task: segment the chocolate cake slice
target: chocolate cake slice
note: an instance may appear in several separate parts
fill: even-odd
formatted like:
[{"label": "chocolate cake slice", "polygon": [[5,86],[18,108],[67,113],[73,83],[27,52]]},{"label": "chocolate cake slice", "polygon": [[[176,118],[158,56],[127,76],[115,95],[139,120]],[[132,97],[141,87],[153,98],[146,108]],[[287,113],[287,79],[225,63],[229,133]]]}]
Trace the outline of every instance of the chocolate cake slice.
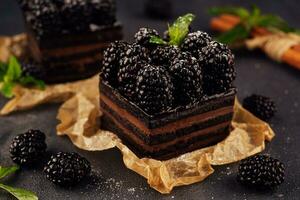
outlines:
[{"label": "chocolate cake slice", "polygon": [[[131,44],[119,41],[113,43],[105,50],[100,77],[100,109],[103,114],[101,128],[109,130],[117,134],[128,147],[138,155],[142,157],[149,157],[164,160],[201,148],[213,145],[223,140],[228,136],[231,126],[231,122],[233,115],[233,109],[236,92],[233,82],[235,78],[234,57],[229,48],[225,45],[212,40],[210,36],[206,33],[199,31],[189,33],[189,22],[193,20],[193,15],[189,14],[178,19],[168,30],[169,35],[166,41],[160,38],[157,31],[149,28],[141,28],[135,35],[135,43]],[[178,35],[185,36],[178,41]]]},{"label": "chocolate cake slice", "polygon": [[100,99],[101,112],[103,112],[102,123],[102,128],[110,130],[118,135],[126,145],[138,155],[144,157],[150,157],[163,160],[197,149],[213,145],[223,140],[228,136],[233,115],[233,108],[236,90],[232,89],[221,95],[213,96],[206,100],[187,108],[180,108],[153,116],[146,113],[134,104],[130,102],[119,94],[119,93],[101,80],[100,87],[101,94]]},{"label": "chocolate cake slice", "polygon": [[26,29],[29,40],[29,47],[33,60],[41,66],[43,66],[46,74],[44,81],[51,83],[63,82],[87,78],[99,72],[99,66],[103,57],[103,52],[111,42],[122,39],[122,27],[120,23],[116,21],[116,8],[114,0],[97,0],[93,1],[75,0],[67,0],[51,1],[41,0],[31,1],[19,0],[19,5],[21,6],[25,20]]}]

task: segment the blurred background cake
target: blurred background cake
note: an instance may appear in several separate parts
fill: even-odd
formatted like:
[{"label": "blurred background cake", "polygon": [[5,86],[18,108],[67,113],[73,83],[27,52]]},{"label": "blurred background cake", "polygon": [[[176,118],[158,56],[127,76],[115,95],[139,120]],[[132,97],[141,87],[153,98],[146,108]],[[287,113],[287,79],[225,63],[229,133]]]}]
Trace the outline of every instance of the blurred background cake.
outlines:
[{"label": "blurred background cake", "polygon": [[99,63],[101,63],[103,51],[111,41],[122,39],[122,28],[116,19],[116,4],[114,0],[22,0],[18,0],[19,5],[23,12],[26,30],[28,37],[30,53],[34,62],[44,70],[46,75],[43,79],[49,83],[70,81],[80,79],[87,78],[97,73],[99,69]]}]

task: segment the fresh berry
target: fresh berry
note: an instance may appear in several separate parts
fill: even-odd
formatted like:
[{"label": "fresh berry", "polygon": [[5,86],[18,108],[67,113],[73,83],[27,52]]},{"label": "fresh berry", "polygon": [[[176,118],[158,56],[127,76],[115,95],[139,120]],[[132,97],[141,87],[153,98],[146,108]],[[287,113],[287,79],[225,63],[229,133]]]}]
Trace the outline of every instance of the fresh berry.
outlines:
[{"label": "fresh berry", "polygon": [[118,75],[119,86],[118,88],[121,94],[125,97],[130,100],[134,100],[136,89],[137,79],[137,75],[140,69],[147,67],[147,63],[138,61],[131,64],[126,65],[119,70]]},{"label": "fresh berry", "polygon": [[145,4],[145,12],[149,17],[154,18],[163,19],[170,18],[172,15],[172,2],[169,0],[148,0]]},{"label": "fresh berry", "polygon": [[169,74],[165,68],[158,66],[147,65],[149,66],[146,66],[138,72],[137,80],[136,95],[137,96],[136,100],[136,104],[143,110],[147,113],[152,115],[166,111],[172,108],[173,102],[174,100],[173,95],[174,87]]},{"label": "fresh berry", "polygon": [[152,60],[152,62],[156,65],[170,65],[170,62],[176,57],[180,54],[180,50],[178,47],[172,46],[157,46],[152,52],[151,50],[150,56]]},{"label": "fresh berry", "polygon": [[90,21],[89,17],[86,12],[86,5],[85,1],[79,0],[69,0],[69,3],[66,3],[62,6],[61,11],[62,21],[64,21],[64,29],[66,29],[70,32],[74,33],[78,32],[79,33],[84,32],[89,30]]},{"label": "fresh berry", "polygon": [[193,32],[188,34],[184,40],[181,46],[182,50],[191,53],[194,57],[198,57],[199,53],[199,50],[208,45],[208,44],[212,39],[206,32],[198,31],[197,32]]},{"label": "fresh berry", "polygon": [[191,103],[199,102],[202,98],[203,93],[202,84],[202,70],[197,61],[197,59],[188,54],[183,52],[184,55],[179,56],[173,60],[169,70],[174,82],[176,94],[175,95],[177,104],[181,105],[185,105]]},{"label": "fresh berry", "polygon": [[72,186],[78,183],[79,182],[90,173],[91,169],[91,167],[89,161],[76,153],[68,153],[60,152],[55,155],[52,156],[44,168],[44,171],[48,180],[49,180],[55,184],[65,187]]},{"label": "fresh berry", "polygon": [[136,42],[137,43],[144,46],[149,47],[149,46],[153,46],[154,45],[150,43],[151,36],[159,36],[158,32],[156,30],[148,28],[140,28],[138,32],[136,33],[134,37]]},{"label": "fresh berry", "polygon": [[115,0],[94,0],[92,1],[87,1],[87,4],[86,13],[90,13],[91,23],[101,26],[104,25],[111,25],[115,23],[116,21],[116,4]]},{"label": "fresh berry", "polygon": [[45,134],[42,132],[38,130],[30,130],[26,132],[26,133],[18,135],[14,138],[10,146],[10,152],[12,160],[17,164],[24,166],[29,166],[35,163],[41,159],[44,155],[46,151],[47,146],[45,142]]},{"label": "fresh berry", "polygon": [[35,77],[35,78],[43,80],[45,77],[45,72],[44,68],[43,68],[39,65],[35,63],[25,63],[25,62],[21,64],[22,74],[22,75]]},{"label": "fresh berry", "polygon": [[112,86],[117,86],[118,80],[117,76],[119,69],[119,64],[120,58],[122,58],[125,54],[126,50],[127,50],[129,45],[126,43],[122,41],[116,41],[112,43],[111,43],[109,47],[104,51],[104,55],[103,57],[101,73],[100,75],[102,79],[103,80],[107,83],[108,83]]},{"label": "fresh berry", "polygon": [[248,110],[256,116],[263,120],[268,120],[270,119],[275,115],[276,111],[276,106],[273,100],[272,100],[268,97],[267,97],[260,95],[253,94],[253,95],[246,97],[243,102],[243,107]]},{"label": "fresh berry", "polygon": [[141,61],[149,62],[150,61],[149,54],[148,50],[144,47],[138,44],[134,43],[132,44],[127,46],[127,47],[125,50],[124,55],[123,55],[119,57],[119,62],[120,68],[125,67],[129,65],[133,65]]},{"label": "fresh berry", "polygon": [[207,46],[203,48],[199,54],[198,60],[203,67],[203,74],[204,92],[209,95],[217,94],[228,91],[232,86],[234,80],[236,76],[234,65],[234,56],[231,51],[226,45],[219,43],[215,41],[211,41]]},{"label": "fresh berry", "polygon": [[278,160],[273,158],[266,155],[257,155],[252,157],[251,157],[241,161],[237,178],[237,180],[243,184],[256,187],[263,188],[271,188],[279,185],[284,182],[284,165]]}]

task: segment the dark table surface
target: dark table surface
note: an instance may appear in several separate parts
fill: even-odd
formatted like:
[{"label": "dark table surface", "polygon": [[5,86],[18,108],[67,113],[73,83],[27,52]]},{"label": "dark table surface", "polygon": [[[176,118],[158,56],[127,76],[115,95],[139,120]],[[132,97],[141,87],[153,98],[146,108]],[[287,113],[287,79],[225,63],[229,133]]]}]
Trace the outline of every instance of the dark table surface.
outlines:
[{"label": "dark table surface", "polygon": [[[162,195],[149,187],[145,179],[129,170],[124,166],[120,152],[115,149],[99,152],[88,152],[77,149],[66,137],[56,137],[55,128],[58,122],[56,118],[57,110],[59,105],[44,105],[29,111],[15,113],[5,117],[0,117],[0,165],[7,166],[14,164],[10,160],[8,150],[10,142],[15,135],[31,128],[38,128],[47,133],[47,141],[50,152],[63,151],[76,151],[89,159],[93,167],[93,175],[72,189],[62,189],[48,182],[43,175],[40,168],[23,170],[14,176],[4,181],[8,184],[29,189],[37,193],[41,200],[82,199],[86,200],[91,199],[190,199],[279,199],[299,199],[300,193],[300,160],[299,156],[300,124],[300,71],[292,69],[286,65],[273,62],[260,52],[238,51],[236,55],[236,66],[238,74],[236,85],[239,89],[238,96],[240,100],[249,94],[257,93],[272,97],[278,105],[278,113],[270,122],[277,135],[274,140],[268,144],[265,152],[281,160],[286,165],[286,182],[274,191],[257,191],[243,187],[235,181],[237,169],[237,164],[215,167],[215,173],[202,182],[187,186],[175,188],[171,195]],[[131,40],[134,33],[139,27],[146,26],[155,28],[162,32],[166,27],[166,21],[149,19],[143,15],[143,0],[118,0],[118,16],[124,25],[125,39]],[[236,4],[234,0],[229,1],[213,0],[208,1],[200,0],[174,0],[174,17],[189,12],[194,12],[197,16],[194,24],[195,28],[208,31],[209,16],[206,11],[210,6],[230,4]],[[300,5],[298,0],[280,1],[267,0],[263,1],[255,0],[251,1],[238,1],[245,5],[249,6],[255,3],[265,11],[279,14],[294,26],[300,27],[300,17],[299,13]],[[0,34],[15,34],[23,31],[22,17],[14,0],[0,0]],[[13,199],[0,190],[0,200]],[[0,105],[4,105],[6,99],[0,97]]]}]

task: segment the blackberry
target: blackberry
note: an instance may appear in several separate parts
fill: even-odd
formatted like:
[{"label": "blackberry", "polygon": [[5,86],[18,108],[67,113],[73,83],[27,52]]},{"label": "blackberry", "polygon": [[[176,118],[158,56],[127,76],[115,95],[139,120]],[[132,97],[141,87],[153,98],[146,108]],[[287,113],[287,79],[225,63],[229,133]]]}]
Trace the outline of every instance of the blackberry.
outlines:
[{"label": "blackberry", "polygon": [[117,76],[119,69],[119,62],[120,58],[124,56],[126,51],[127,50],[129,45],[126,43],[122,41],[116,41],[112,43],[111,43],[109,47],[104,51],[101,71],[100,76],[105,82],[110,84],[112,86],[117,86],[118,80]]},{"label": "blackberry", "polygon": [[74,32],[79,32],[77,33],[85,32],[89,30],[90,20],[89,16],[87,16],[86,9],[86,5],[85,1],[79,0],[69,0],[69,2],[64,4],[61,9],[62,19],[63,22],[64,20],[64,28],[73,33]]},{"label": "blackberry", "polygon": [[183,52],[181,55],[174,59],[169,69],[171,77],[172,76],[175,87],[176,94],[175,95],[175,100],[178,105],[186,105],[190,103],[194,103],[199,101],[202,97],[203,93],[202,84],[202,70],[197,61],[197,59],[188,54]]},{"label": "blackberry", "polygon": [[148,66],[147,65],[145,62],[136,62],[128,65],[126,65],[119,70],[118,75],[119,86],[118,88],[121,94],[125,97],[130,100],[134,100],[136,84],[137,82],[137,75],[140,69],[141,69]]},{"label": "blackberry", "polygon": [[279,185],[284,182],[284,165],[278,160],[273,158],[266,155],[257,155],[252,157],[251,157],[241,161],[239,167],[237,179],[240,183],[251,186],[262,188],[271,188]]},{"label": "blackberry", "polygon": [[152,115],[166,111],[172,108],[173,102],[174,100],[173,95],[174,87],[169,74],[165,68],[158,66],[147,65],[149,66],[145,67],[138,72],[137,80],[136,95],[136,104],[143,110],[147,113]]},{"label": "blackberry", "polygon": [[145,8],[144,8],[146,15],[147,15],[152,18],[164,19],[169,18],[172,16],[172,2],[169,0],[148,0],[145,4]]},{"label": "blackberry", "polygon": [[236,73],[234,67],[234,56],[231,51],[226,45],[219,43],[215,41],[211,41],[207,46],[203,48],[199,54],[198,60],[203,67],[203,82],[204,92],[209,95],[211,95],[228,91],[232,86],[234,80],[236,76]]},{"label": "blackberry", "polygon": [[270,119],[275,115],[276,111],[276,106],[273,100],[272,100],[268,97],[267,97],[260,95],[253,94],[253,95],[246,97],[243,102],[243,107],[248,110],[256,116],[263,120],[268,120]]},{"label": "blackberry", "polygon": [[180,54],[180,50],[178,47],[172,46],[157,46],[152,52],[151,50],[150,56],[152,60],[153,63],[157,65],[170,65],[170,63],[174,58]]},{"label": "blackberry", "polygon": [[45,142],[45,134],[42,132],[38,130],[28,130],[28,131],[22,134],[17,135],[13,140],[11,144],[9,149],[11,156],[12,160],[17,164],[24,166],[30,166],[38,161],[43,157],[46,151],[47,146]]},{"label": "blackberry", "polygon": [[23,62],[22,64],[21,62],[22,75],[25,76],[31,76],[36,78],[39,79],[43,80],[45,77],[45,70],[39,65],[35,63],[27,63]]},{"label": "blackberry", "polygon": [[46,178],[55,184],[66,187],[75,185],[79,182],[86,176],[90,173],[91,169],[90,162],[76,153],[68,153],[60,152],[55,155],[52,156],[44,168],[44,171],[46,175]]},{"label": "blackberry", "polygon": [[197,32],[193,32],[188,34],[184,40],[181,46],[182,50],[185,51],[190,52],[193,56],[198,57],[199,53],[198,53],[200,49],[207,46],[208,44],[212,39],[206,32],[198,31]]},{"label": "blackberry", "polygon": [[139,44],[133,43],[134,44],[127,45],[127,47],[124,52],[125,53],[121,56],[120,57],[119,64],[121,68],[129,65],[133,65],[140,61],[150,62],[149,53],[147,49]]},{"label": "blackberry", "polygon": [[156,30],[148,28],[140,28],[138,32],[136,33],[134,37],[137,44],[139,44],[147,47],[152,46],[154,46],[154,44],[151,44],[150,41],[151,36],[159,36],[158,32]]},{"label": "blackberry", "polygon": [[85,12],[90,14],[91,22],[92,23],[98,25],[111,25],[116,22],[116,4],[115,0],[92,0],[94,1],[89,1],[88,0],[86,9],[88,10]]}]

